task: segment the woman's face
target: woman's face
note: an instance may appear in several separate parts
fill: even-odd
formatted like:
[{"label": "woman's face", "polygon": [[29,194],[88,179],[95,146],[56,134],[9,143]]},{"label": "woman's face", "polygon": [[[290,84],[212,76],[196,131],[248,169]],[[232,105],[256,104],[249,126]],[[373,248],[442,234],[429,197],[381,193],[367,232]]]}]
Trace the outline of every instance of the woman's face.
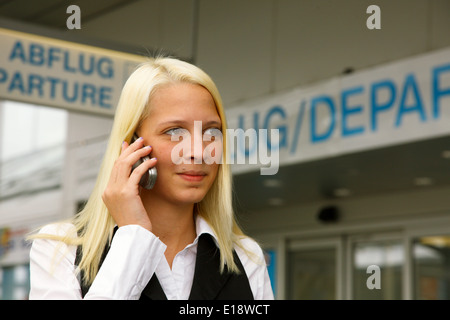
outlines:
[{"label": "woman's face", "polygon": [[149,115],[143,122],[138,130],[138,135],[143,137],[145,145],[153,146],[151,156],[157,158],[156,166],[158,173],[156,184],[150,192],[171,202],[180,204],[195,203],[201,201],[210,188],[216,177],[220,161],[208,161],[212,155],[215,159],[221,159],[222,152],[221,123],[214,101],[209,91],[202,86],[188,83],[167,84],[156,90],[149,102]]}]

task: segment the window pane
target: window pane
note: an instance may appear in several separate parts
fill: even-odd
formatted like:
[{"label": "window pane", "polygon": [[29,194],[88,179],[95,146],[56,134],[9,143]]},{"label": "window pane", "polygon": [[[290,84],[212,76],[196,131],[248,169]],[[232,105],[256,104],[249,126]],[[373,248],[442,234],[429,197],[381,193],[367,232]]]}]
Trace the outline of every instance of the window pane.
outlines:
[{"label": "window pane", "polygon": [[29,272],[29,264],[19,265],[8,267],[2,267],[0,274],[1,278],[0,285],[0,300],[23,300],[28,298],[29,289],[30,287],[29,283],[30,279]]},{"label": "window pane", "polygon": [[422,237],[413,240],[413,251],[415,283],[415,299],[424,300],[448,300],[450,297],[450,236],[449,235]]},{"label": "window pane", "polygon": [[7,160],[22,155],[29,154],[34,151],[62,144],[66,139],[66,123],[67,111],[50,107],[40,106],[10,101],[0,101],[0,106],[3,110],[1,129],[2,149],[1,156],[2,160]]},{"label": "window pane", "polygon": [[0,140],[1,144],[0,151],[0,201],[10,199],[18,196],[60,188],[62,177],[62,170],[64,161],[67,124],[67,111],[53,108],[9,101],[0,101]]},{"label": "window pane", "polygon": [[288,292],[288,299],[297,300],[332,300],[336,299],[336,249],[332,248],[321,249],[298,251],[294,251],[289,254]]},{"label": "window pane", "polygon": [[[397,300],[402,299],[402,268],[404,261],[404,249],[401,244],[400,240],[385,240],[383,241],[364,241],[355,243],[353,249],[353,299],[364,300]],[[367,268],[371,266],[377,266],[379,272]],[[368,281],[371,283],[369,288]],[[378,281],[379,286],[376,285]]]}]

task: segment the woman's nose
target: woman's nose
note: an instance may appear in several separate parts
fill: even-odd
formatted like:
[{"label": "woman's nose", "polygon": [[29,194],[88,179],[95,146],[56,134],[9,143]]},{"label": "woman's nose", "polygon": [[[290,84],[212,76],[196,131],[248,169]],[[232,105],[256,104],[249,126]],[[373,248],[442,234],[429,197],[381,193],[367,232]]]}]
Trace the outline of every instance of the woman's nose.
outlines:
[{"label": "woman's nose", "polygon": [[191,136],[191,161],[193,160],[195,165],[196,164],[201,164],[203,161],[203,154],[205,146],[205,144],[203,140],[202,127],[202,122],[200,121],[195,121],[194,124],[194,131],[192,135]]}]

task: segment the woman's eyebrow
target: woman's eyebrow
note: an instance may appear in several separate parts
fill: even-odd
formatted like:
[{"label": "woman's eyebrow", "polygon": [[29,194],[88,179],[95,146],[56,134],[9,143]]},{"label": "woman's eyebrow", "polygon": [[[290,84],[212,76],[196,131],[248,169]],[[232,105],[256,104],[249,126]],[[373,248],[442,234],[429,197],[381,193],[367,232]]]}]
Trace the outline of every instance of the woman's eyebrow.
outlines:
[{"label": "woman's eyebrow", "polygon": [[[192,121],[188,121],[180,119],[175,119],[171,120],[165,121],[159,123],[158,126],[163,126],[176,125],[183,125],[185,126],[191,122]],[[213,120],[204,121],[198,120],[194,120],[202,122],[202,127],[207,127],[214,126],[221,127],[221,121]]]},{"label": "woman's eyebrow", "polygon": [[219,121],[213,120],[209,120],[211,121],[207,121],[203,123],[202,124],[203,127],[207,127],[214,126],[221,127],[221,123],[220,119]]},{"label": "woman's eyebrow", "polygon": [[163,122],[158,123],[158,126],[162,126],[175,125],[184,125],[188,122],[187,121],[174,119],[174,120],[163,121]]}]

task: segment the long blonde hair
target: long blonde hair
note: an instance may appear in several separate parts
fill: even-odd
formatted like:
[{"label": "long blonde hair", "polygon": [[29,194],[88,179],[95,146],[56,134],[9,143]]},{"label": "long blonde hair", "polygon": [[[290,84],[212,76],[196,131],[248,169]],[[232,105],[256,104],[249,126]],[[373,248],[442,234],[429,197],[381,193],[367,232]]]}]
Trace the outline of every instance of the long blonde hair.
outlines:
[{"label": "long blonde hair", "polygon": [[[176,82],[186,82],[201,85],[209,91],[214,100],[222,125],[223,133],[227,130],[226,120],[221,98],[216,86],[210,77],[199,68],[189,63],[171,57],[157,57],[140,64],[127,80],[123,88],[116,111],[114,122],[105,154],[100,169],[95,186],[84,208],[70,220],[75,227],[78,237],[67,235],[62,237],[40,234],[34,236],[34,238],[47,238],[59,240],[69,245],[80,245],[82,250],[82,257],[78,267],[84,274],[83,281],[87,284],[92,283],[98,271],[100,260],[104,249],[111,239],[115,223],[102,200],[102,194],[106,187],[115,161],[119,157],[122,142],[131,140],[133,134],[148,114],[148,107],[150,98],[157,88],[163,85]],[[217,237],[220,249],[221,271],[226,268],[230,271],[237,273],[238,269],[233,259],[233,246],[243,234],[235,219],[232,201],[232,185],[231,170],[228,164],[222,163],[219,167],[217,176],[209,191],[202,200],[194,206],[195,213],[204,218],[214,231]],[[223,134],[223,158],[227,160],[226,135]]]}]

